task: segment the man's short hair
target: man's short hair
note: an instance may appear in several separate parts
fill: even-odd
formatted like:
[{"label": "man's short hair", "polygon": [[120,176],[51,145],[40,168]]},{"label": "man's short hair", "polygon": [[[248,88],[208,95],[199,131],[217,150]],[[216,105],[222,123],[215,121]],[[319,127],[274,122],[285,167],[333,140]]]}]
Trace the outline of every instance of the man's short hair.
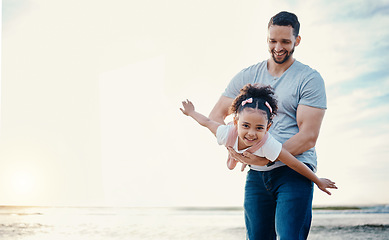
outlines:
[{"label": "man's short hair", "polygon": [[270,20],[268,26],[268,30],[272,25],[283,26],[291,26],[293,29],[293,34],[296,38],[299,34],[300,24],[296,15],[292,13],[284,11],[281,12],[273,16]]}]

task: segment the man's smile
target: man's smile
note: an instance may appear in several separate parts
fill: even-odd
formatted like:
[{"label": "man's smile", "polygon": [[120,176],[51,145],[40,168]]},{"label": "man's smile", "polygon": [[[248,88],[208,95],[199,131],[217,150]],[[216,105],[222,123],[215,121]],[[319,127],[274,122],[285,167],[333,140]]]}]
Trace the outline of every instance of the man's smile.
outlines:
[{"label": "man's smile", "polygon": [[288,52],[284,51],[278,53],[274,51],[272,52],[277,56],[281,56],[286,54]]}]

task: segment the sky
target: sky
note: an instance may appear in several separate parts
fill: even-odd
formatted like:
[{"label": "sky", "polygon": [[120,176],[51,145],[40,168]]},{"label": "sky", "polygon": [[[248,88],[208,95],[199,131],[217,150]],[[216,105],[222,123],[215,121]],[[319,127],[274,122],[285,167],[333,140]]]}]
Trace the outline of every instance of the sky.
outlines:
[{"label": "sky", "polygon": [[389,1],[346,0],[334,2],[322,0],[312,1],[227,1],[223,0],[207,1],[158,0],[138,1],[113,0],[109,1],[73,0],[63,1],[41,0],[2,0],[0,170],[0,205],[91,206],[242,206],[243,200],[245,174],[237,170],[231,171],[226,168],[227,153],[224,147],[218,145],[210,132],[182,114],[179,109],[182,100],[189,98],[201,113],[207,116],[232,77],[242,69],[270,57],[266,46],[267,24],[272,15],[284,10],[296,13],[301,24],[300,34],[302,39],[294,54],[295,58],[320,72],[326,84],[328,105],[317,144],[318,162],[318,176],[329,178],[337,183],[338,188],[330,197],[315,187],[314,205],[389,204],[388,179],[386,174],[389,169],[389,54]]}]

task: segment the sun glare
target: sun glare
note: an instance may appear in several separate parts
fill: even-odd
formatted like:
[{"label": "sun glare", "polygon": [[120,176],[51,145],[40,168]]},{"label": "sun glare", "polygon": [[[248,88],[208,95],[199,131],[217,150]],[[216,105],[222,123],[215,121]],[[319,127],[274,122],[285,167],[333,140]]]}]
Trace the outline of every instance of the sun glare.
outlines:
[{"label": "sun glare", "polygon": [[18,166],[12,165],[5,169],[2,169],[4,173],[0,175],[0,185],[7,200],[3,204],[11,205],[30,206],[34,205],[47,204],[43,202],[50,197],[50,192],[45,191],[46,185],[45,181],[42,181],[42,179],[45,175],[45,173],[40,171],[34,166],[29,166],[27,162],[22,166]]}]

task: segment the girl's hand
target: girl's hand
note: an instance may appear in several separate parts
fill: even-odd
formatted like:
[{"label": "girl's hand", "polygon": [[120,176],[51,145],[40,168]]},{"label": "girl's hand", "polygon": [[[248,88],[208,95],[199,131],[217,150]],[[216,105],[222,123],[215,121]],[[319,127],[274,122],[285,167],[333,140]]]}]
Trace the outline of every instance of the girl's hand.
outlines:
[{"label": "girl's hand", "polygon": [[243,172],[245,165],[245,164],[252,165],[264,166],[269,163],[269,160],[265,158],[257,156],[246,151],[241,154],[236,152],[232,147],[227,147],[228,150],[232,158],[244,164],[241,169]]},{"label": "girl's hand", "polygon": [[187,99],[186,101],[182,101],[183,108],[180,108],[180,109],[183,113],[184,114],[188,116],[191,116],[189,115],[195,111],[195,109],[193,103]]},{"label": "girl's hand", "polygon": [[336,183],[331,181],[331,180],[324,178],[319,178],[319,183],[317,184],[318,188],[329,195],[331,195],[331,194],[327,189],[327,188],[338,189],[335,184]]}]

